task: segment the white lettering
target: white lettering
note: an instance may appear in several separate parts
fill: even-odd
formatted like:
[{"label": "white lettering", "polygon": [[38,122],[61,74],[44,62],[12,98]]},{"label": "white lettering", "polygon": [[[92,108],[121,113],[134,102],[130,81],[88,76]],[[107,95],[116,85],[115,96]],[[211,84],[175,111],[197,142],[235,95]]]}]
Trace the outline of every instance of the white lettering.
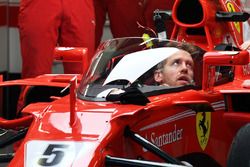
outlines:
[{"label": "white lettering", "polygon": [[165,145],[170,144],[174,142],[178,141],[182,139],[183,129],[181,128],[182,129],[177,129],[176,125],[175,123],[173,131],[165,133],[164,133],[160,135],[159,136],[154,133],[156,132],[152,132],[150,136],[150,139],[152,143],[159,147],[161,147]]}]

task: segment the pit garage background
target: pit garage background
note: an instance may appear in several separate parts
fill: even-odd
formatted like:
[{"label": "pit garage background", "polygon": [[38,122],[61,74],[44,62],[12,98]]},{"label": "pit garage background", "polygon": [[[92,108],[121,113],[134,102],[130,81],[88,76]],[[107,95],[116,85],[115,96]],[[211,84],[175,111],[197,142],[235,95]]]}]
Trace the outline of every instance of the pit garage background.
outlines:
[{"label": "pit garage background", "polygon": [[[19,6],[20,0],[0,0],[0,74],[2,74],[4,80],[20,79],[21,75],[21,66],[22,62],[20,48],[20,44],[18,26],[18,18]],[[0,89],[0,96],[4,96],[4,101],[0,102],[4,105],[0,105],[1,109],[0,111],[0,115],[2,115],[2,111],[11,111],[15,110],[16,106],[16,102],[19,92],[20,91],[16,88],[10,89],[3,89],[2,94]],[[104,27],[104,32],[102,40],[112,38],[109,27],[109,23],[108,18]],[[62,73],[63,69],[62,65],[58,62],[54,62],[53,67],[53,73]],[[12,116],[6,115],[7,118]]]},{"label": "pit garage background", "polygon": [[[5,79],[9,79],[18,77],[20,76],[21,68],[21,62],[20,45],[19,41],[18,22],[18,13],[20,0],[0,0],[0,73],[4,75]],[[112,37],[112,36],[109,29],[109,21],[107,20],[105,25],[104,30],[103,40],[107,39]],[[250,12],[250,0],[241,0],[243,5],[244,6],[246,11]],[[57,63],[54,63],[53,71],[54,73],[59,72],[60,72],[61,68]]]},{"label": "pit garage background", "polygon": [[[18,23],[18,16],[19,4],[20,0],[0,0],[0,72],[2,73],[6,73],[6,72],[11,75],[19,75],[21,71],[21,61],[20,44],[19,40]],[[107,39],[112,37],[112,36],[109,29],[109,21],[107,20],[105,25],[104,30],[103,40]],[[60,68],[58,64],[54,63],[53,73],[54,72],[60,72]]]}]

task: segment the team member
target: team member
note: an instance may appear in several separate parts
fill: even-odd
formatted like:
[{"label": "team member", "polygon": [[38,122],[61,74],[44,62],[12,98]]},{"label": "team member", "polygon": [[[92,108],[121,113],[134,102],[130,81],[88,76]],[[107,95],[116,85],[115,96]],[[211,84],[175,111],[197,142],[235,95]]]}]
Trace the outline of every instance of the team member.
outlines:
[{"label": "team member", "polygon": [[244,42],[243,43],[240,47],[242,50],[249,50],[250,48],[250,40],[248,40]]},{"label": "team member", "polygon": [[[243,44],[241,46],[242,49],[246,49],[247,47],[247,43],[250,43],[250,41],[248,41],[250,38],[250,21],[248,18],[248,20],[242,23],[243,35]],[[241,9],[245,12],[246,12],[250,13],[250,1],[248,0],[241,0],[241,7],[244,9]]]},{"label": "team member", "polygon": [[[250,53],[250,40],[245,41],[241,46],[241,49],[244,50],[248,50]],[[249,89],[250,87],[250,80],[248,79],[246,80],[244,80],[242,84],[242,87],[247,88]]]},{"label": "team member", "polygon": [[[22,62],[22,77],[25,78],[38,76],[39,74],[51,73],[53,58],[53,54],[55,46],[62,46],[87,47],[89,51],[89,58],[93,55],[94,49],[95,27],[95,21],[93,3],[91,0],[55,0],[51,1],[39,0],[21,0],[20,6],[19,21]],[[81,73],[81,65],[77,63],[75,65],[71,65],[64,63],[64,73]]]},{"label": "team member", "polygon": [[[153,18],[153,14],[154,10],[158,9],[165,10],[169,10],[173,7],[174,0],[117,0],[94,0],[95,7],[96,23],[96,47],[100,43],[103,32],[103,28],[106,18],[107,14],[110,22],[110,26],[113,37],[117,38],[120,37],[126,37],[137,36],[139,37],[143,35],[143,33],[152,33],[149,35],[154,35],[151,31],[151,29],[155,30]],[[167,30],[169,37],[173,27],[173,22],[167,22],[166,27],[167,25]]]}]

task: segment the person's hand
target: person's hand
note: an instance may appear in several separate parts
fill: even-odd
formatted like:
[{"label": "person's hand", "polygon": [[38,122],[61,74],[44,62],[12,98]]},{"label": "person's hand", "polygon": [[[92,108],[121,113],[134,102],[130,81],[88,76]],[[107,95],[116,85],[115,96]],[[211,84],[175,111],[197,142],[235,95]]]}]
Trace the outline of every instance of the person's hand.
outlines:
[{"label": "person's hand", "polygon": [[250,49],[250,40],[246,41],[239,47],[243,50],[245,50]]},{"label": "person's hand", "polygon": [[243,84],[242,82],[242,87],[245,88],[249,89],[250,87],[250,80],[248,79],[246,80],[244,80]]}]

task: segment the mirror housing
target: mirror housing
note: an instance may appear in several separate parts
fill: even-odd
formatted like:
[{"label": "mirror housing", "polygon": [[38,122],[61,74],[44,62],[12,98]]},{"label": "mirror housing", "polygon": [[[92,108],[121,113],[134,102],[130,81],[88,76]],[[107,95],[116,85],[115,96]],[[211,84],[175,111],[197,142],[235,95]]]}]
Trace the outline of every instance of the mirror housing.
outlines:
[{"label": "mirror housing", "polygon": [[241,65],[245,65],[249,63],[249,53],[246,51],[210,51],[212,52],[207,52],[204,54],[203,61],[203,70],[202,89],[205,91],[212,91],[215,81],[215,66],[230,66]]}]

